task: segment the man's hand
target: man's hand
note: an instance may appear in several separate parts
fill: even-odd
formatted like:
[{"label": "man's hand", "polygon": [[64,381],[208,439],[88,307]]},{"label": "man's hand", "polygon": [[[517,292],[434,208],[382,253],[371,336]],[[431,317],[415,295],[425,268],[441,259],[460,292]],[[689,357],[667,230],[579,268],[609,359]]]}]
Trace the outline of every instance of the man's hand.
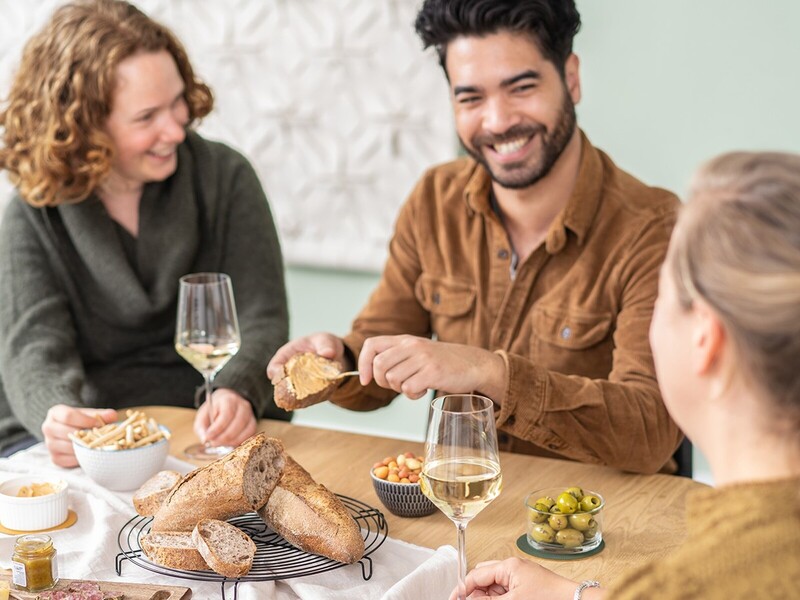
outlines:
[{"label": "man's hand", "polygon": [[101,425],[99,419],[106,423],[111,423],[117,421],[117,411],[112,409],[78,408],[60,404],[50,408],[42,425],[42,432],[44,436],[44,442],[50,454],[53,463],[62,467],[74,467],[78,466],[69,434],[81,429],[96,427]]},{"label": "man's hand", "polygon": [[215,446],[224,445],[237,446],[256,433],[257,422],[251,403],[233,390],[221,387],[213,392],[211,408],[206,401],[199,407],[194,424],[194,431],[203,443],[208,442]]},{"label": "man's hand", "polygon": [[351,365],[345,364],[344,345],[340,338],[329,333],[320,332],[292,340],[280,348],[271,359],[267,367],[267,376],[272,382],[283,374],[283,365],[295,354],[306,352],[311,352],[328,359],[338,361],[343,367],[344,371],[351,370]]},{"label": "man's hand", "polygon": [[[563,577],[531,561],[517,558],[511,558],[503,561],[490,561],[478,564],[466,577],[466,596],[471,600],[482,600],[488,598],[502,598],[506,600],[549,600],[555,598],[571,598],[579,584]],[[588,599],[601,597],[600,590],[592,589],[592,593],[584,592],[584,598]],[[457,600],[457,589],[451,593],[450,600]]]},{"label": "man's hand", "polygon": [[451,393],[469,393],[477,391],[500,403],[505,390],[505,364],[501,356],[484,349],[465,345],[440,342],[425,338],[406,335],[380,336],[367,339],[359,355],[358,366],[361,385],[367,385],[373,378],[379,386],[404,394],[411,399],[419,399],[430,389],[446,390]]}]

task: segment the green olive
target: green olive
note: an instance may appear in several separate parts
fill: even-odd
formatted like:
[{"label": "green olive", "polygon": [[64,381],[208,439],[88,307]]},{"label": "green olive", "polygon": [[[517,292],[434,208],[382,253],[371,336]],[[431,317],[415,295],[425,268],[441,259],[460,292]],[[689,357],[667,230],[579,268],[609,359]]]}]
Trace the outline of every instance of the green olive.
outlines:
[{"label": "green olive", "polygon": [[574,496],[577,501],[580,502],[584,495],[583,490],[579,487],[570,487],[565,490],[565,492],[570,494]]},{"label": "green olive", "polygon": [[548,510],[555,504],[555,500],[552,497],[546,496],[540,498],[536,500],[535,505],[538,511],[538,505],[542,505],[546,507],[544,512],[550,511]]},{"label": "green olive", "polygon": [[601,503],[599,497],[590,494],[583,497],[580,502],[580,510],[585,512],[589,512],[600,507]]},{"label": "green olive", "polygon": [[596,529],[597,524],[592,515],[587,513],[579,513],[577,514],[573,514],[568,517],[570,527],[583,532],[588,530],[593,527]]},{"label": "green olive", "polygon": [[529,519],[532,523],[536,523],[536,524],[545,522],[549,518],[546,510],[542,512],[538,507],[535,509],[528,509]]},{"label": "green olive", "polygon": [[582,533],[574,529],[569,528],[557,532],[555,539],[557,543],[567,548],[574,548],[581,545],[584,541],[584,537]]},{"label": "green olive", "polygon": [[567,514],[575,513],[579,507],[579,502],[571,493],[563,492],[557,498],[556,503],[562,513]]},{"label": "green olive", "polygon": [[554,514],[562,514],[562,510],[560,508],[557,504],[554,504],[550,509],[549,513]]},{"label": "green olive", "polygon": [[568,527],[569,523],[567,515],[561,514],[551,514],[548,520],[548,524],[556,531],[562,530]]},{"label": "green olive", "polygon": [[551,543],[554,541],[556,533],[548,524],[537,524],[530,528],[530,537],[536,541],[542,543]]},{"label": "green olive", "polygon": [[592,525],[583,532],[584,537],[586,541],[592,540],[596,536],[598,532],[598,524],[596,521],[592,521]]}]

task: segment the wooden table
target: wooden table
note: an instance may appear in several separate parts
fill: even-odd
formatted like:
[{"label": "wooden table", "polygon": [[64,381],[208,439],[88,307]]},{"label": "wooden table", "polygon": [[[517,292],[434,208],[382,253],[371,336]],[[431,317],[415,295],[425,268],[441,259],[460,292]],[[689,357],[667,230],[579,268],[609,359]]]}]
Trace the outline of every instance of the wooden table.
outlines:
[{"label": "wooden table", "polygon": [[[479,514],[467,527],[468,565],[486,560],[528,556],[517,548],[516,539],[525,533],[525,497],[538,488],[579,486],[600,492],[608,503],[603,515],[603,530],[606,547],[601,553],[587,558],[567,561],[535,559],[550,569],[575,580],[596,579],[607,584],[631,567],[666,557],[685,540],[684,500],[688,492],[706,486],[686,478],[667,475],[640,475],[624,473],[610,468],[502,452],[503,490],[499,497]],[[391,537],[431,548],[456,544],[456,526],[440,511],[422,518],[400,518],[386,511],[374,492],[369,472],[373,464],[386,456],[405,451],[423,453],[423,443],[383,438],[294,425],[279,421],[263,420],[258,429],[282,440],[288,452],[320,482],[335,492],[355,498],[384,511]],[[171,453],[185,461],[182,449],[196,440],[192,428],[195,410],[166,407],[146,407],[147,414],[172,430]]]}]

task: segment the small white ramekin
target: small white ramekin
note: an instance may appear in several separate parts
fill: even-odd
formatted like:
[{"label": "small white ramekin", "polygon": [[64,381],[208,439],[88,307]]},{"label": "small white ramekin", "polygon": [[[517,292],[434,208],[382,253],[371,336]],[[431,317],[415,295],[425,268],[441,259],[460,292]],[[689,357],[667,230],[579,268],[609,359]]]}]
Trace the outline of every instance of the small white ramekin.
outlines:
[{"label": "small white ramekin", "polygon": [[[66,521],[68,514],[68,486],[66,481],[60,480],[52,480],[45,477],[24,476],[7,480],[0,483],[0,522],[6,528],[19,531],[36,531],[54,528]],[[55,493],[36,497],[18,497],[17,493],[21,487],[35,483],[44,483],[48,482],[61,489]]]}]

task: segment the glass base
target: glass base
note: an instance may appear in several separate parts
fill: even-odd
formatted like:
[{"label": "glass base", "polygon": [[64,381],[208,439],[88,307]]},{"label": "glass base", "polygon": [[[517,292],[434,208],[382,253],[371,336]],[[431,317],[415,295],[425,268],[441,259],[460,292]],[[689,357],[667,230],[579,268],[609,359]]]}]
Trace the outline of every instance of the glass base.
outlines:
[{"label": "glass base", "polygon": [[195,460],[214,460],[230,453],[235,449],[230,446],[212,446],[198,443],[190,446],[184,450],[184,454],[188,457]]}]

